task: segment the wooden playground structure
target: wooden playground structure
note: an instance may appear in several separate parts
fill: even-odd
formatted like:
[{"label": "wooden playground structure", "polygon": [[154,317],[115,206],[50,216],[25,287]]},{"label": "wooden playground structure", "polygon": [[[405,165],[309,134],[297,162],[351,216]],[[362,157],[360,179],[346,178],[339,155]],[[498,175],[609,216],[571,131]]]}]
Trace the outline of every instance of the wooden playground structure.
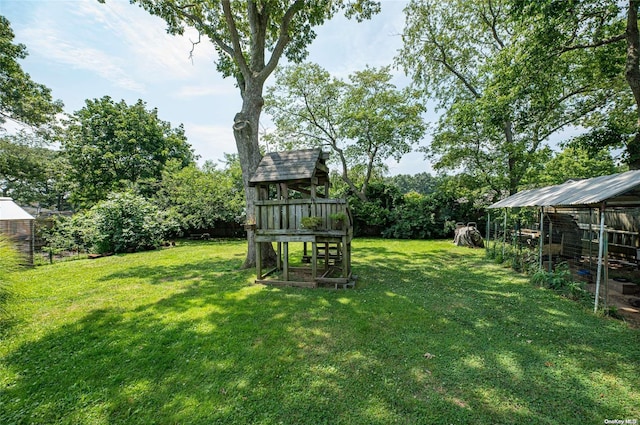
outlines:
[{"label": "wooden playground structure", "polygon": [[[255,223],[248,223],[248,226],[255,226],[256,256],[256,283],[275,285],[309,287],[327,286],[337,288],[354,287],[355,281],[351,269],[351,243],[353,236],[353,220],[346,199],[329,199],[329,170],[325,163],[329,154],[318,149],[309,149],[296,151],[269,153],[263,157],[249,183],[258,192],[255,204]],[[264,244],[276,244],[277,261],[274,268],[264,270],[261,254]],[[301,267],[290,267],[289,255],[291,243],[302,243],[302,263],[308,264]]]}]

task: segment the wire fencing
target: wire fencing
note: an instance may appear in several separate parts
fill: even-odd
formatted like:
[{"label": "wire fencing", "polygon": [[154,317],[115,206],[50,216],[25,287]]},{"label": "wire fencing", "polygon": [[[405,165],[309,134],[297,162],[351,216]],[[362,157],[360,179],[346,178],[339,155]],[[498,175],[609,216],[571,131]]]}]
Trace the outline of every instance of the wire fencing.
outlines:
[{"label": "wire fencing", "polygon": [[[493,211],[487,217],[485,245],[488,257],[499,263],[509,264],[513,269],[533,275],[544,273],[548,281],[561,277],[568,282],[577,283],[596,297],[595,306],[601,301],[605,307],[616,297],[640,293],[640,273],[637,268],[640,257],[640,242],[639,233],[640,209],[612,209],[601,211],[592,208],[558,209],[513,208]],[[630,286],[620,285],[629,282]]]}]

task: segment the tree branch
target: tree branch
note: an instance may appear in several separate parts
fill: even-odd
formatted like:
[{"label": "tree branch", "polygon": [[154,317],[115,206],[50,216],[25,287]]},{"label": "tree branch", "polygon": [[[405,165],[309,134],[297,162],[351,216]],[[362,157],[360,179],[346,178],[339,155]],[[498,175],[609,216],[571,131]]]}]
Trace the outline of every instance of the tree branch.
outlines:
[{"label": "tree branch", "polygon": [[569,46],[563,46],[560,50],[560,54],[576,50],[594,48],[605,45],[611,44],[625,39],[625,34],[621,34],[616,36],[615,36],[592,43],[588,44],[580,44]]},{"label": "tree branch", "polygon": [[222,0],[223,11],[231,37],[233,47],[231,53],[243,76],[245,81],[253,77],[253,76],[244,56],[240,42],[240,38],[237,27],[234,20],[229,0]]},{"label": "tree branch", "polygon": [[494,40],[499,44],[500,49],[504,49],[505,45],[499,36],[497,30],[497,12],[499,11],[494,11],[493,2],[490,0],[488,3],[489,12],[491,16],[491,20],[490,21],[484,13],[481,15],[486,24],[490,27]]},{"label": "tree branch", "polygon": [[[178,15],[191,21],[192,25],[198,29],[199,33],[204,29],[208,29],[208,27],[199,16],[189,12],[187,10],[197,6],[194,4],[190,4],[179,6],[173,3],[168,3],[168,6],[174,10]],[[211,40],[220,47],[221,50],[233,57],[234,55],[234,50],[227,44],[223,40],[219,35],[209,31],[204,31]]]},{"label": "tree branch", "polygon": [[430,42],[439,50],[440,54],[440,58],[435,58],[434,60],[442,64],[446,68],[461,81],[476,98],[481,98],[480,94],[471,83],[467,80],[465,76],[463,75],[449,63],[447,54],[443,46],[437,42],[433,34],[429,34],[432,36],[425,42]]},{"label": "tree branch", "polygon": [[265,81],[268,76],[274,71],[283,53],[286,46],[290,40],[288,33],[290,24],[296,14],[304,7],[304,0],[296,0],[287,10],[284,15],[280,26],[278,39],[274,49],[268,62],[264,68],[262,69],[257,77],[262,81]]}]

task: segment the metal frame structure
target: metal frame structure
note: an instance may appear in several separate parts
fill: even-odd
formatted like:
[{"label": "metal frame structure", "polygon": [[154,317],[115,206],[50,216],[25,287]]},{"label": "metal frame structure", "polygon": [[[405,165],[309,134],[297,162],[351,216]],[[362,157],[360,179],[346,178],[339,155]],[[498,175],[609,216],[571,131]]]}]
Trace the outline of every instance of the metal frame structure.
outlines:
[{"label": "metal frame structure", "polygon": [[[489,206],[490,209],[525,207],[539,208],[541,215],[541,227],[544,222],[544,215],[546,211],[566,208],[579,209],[583,208],[598,209],[600,213],[598,247],[598,260],[594,311],[597,311],[604,262],[607,257],[607,244],[604,236],[605,228],[605,210],[612,208],[621,208],[640,207],[640,170],[633,170],[627,172],[588,179],[576,180],[571,180],[563,184],[521,191]],[[540,243],[540,262],[542,262],[542,243]],[[640,257],[640,249],[637,253]],[[541,233],[545,230],[541,228]]]}]

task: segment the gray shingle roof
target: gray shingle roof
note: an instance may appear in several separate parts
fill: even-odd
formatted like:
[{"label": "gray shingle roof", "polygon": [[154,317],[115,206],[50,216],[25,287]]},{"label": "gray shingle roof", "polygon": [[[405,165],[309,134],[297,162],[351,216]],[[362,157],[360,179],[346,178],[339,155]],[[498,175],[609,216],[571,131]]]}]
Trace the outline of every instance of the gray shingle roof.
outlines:
[{"label": "gray shingle roof", "polygon": [[582,180],[569,181],[564,184],[522,191],[493,204],[488,208],[521,207],[548,206],[594,206],[606,201],[608,206],[640,206],[640,170],[633,170],[628,172]]},{"label": "gray shingle roof", "polygon": [[307,180],[315,177],[318,173],[326,175],[328,169],[325,164],[327,154],[318,149],[308,149],[304,150],[267,153],[262,159],[249,182],[253,186],[260,183],[270,183],[301,180]]}]

